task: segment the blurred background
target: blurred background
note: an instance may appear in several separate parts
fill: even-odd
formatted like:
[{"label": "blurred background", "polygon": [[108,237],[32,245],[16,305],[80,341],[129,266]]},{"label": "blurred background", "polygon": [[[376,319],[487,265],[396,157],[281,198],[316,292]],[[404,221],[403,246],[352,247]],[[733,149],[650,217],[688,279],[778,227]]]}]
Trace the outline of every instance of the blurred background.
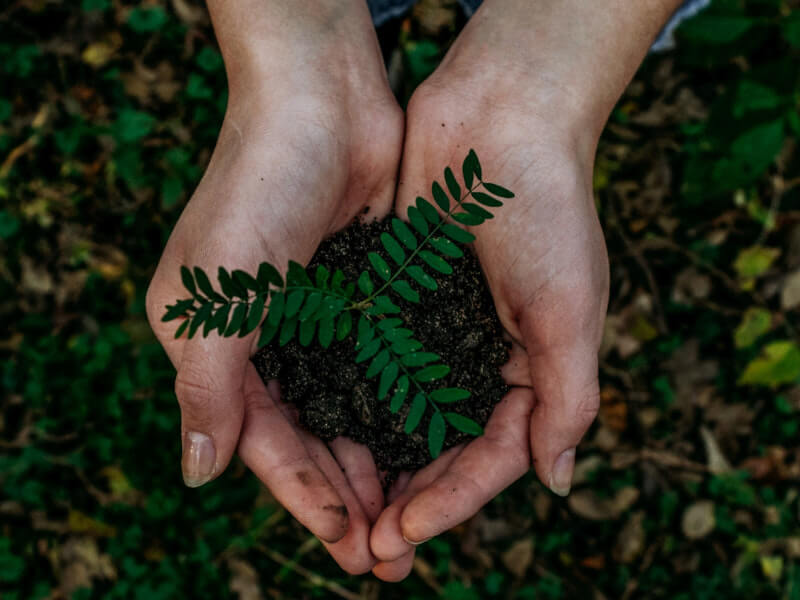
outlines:
[{"label": "blurred background", "polygon": [[[172,392],[174,371],[150,331],[144,312],[145,289],[167,237],[209,159],[225,106],[225,74],[206,11],[200,0],[5,0],[0,5],[0,592],[2,600],[118,598],[361,599],[560,599],[697,598],[800,599],[800,120],[800,3],[795,0],[720,0],[676,31],[677,49],[649,57],[615,109],[599,146],[594,184],[612,264],[611,301],[601,359],[602,408],[579,451],[574,491],[565,501],[552,495],[530,475],[515,484],[470,521],[420,547],[411,577],[396,586],[343,575],[316,541],[288,515],[237,461],[215,482],[195,491],[183,487],[179,470],[179,412]],[[465,20],[451,0],[430,0],[379,30],[392,84],[402,102],[433,69]]]}]

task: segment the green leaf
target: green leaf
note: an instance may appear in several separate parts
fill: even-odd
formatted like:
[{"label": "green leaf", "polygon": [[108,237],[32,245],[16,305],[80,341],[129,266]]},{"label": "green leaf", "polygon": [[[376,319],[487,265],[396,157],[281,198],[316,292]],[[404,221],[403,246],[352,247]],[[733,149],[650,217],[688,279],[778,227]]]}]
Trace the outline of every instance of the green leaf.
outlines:
[{"label": "green leaf", "polygon": [[733,108],[734,115],[740,119],[746,112],[755,111],[771,110],[779,107],[784,101],[780,94],[772,88],[750,79],[743,79],[739,83]]},{"label": "green leaf", "polygon": [[449,424],[461,432],[477,436],[483,434],[483,428],[473,420],[462,415],[452,412],[445,412],[443,415]]},{"label": "green leaf", "polygon": [[223,294],[229,298],[238,297],[243,299],[247,299],[248,294],[246,289],[242,286],[234,281],[228,271],[222,267],[219,267],[218,272],[218,281],[222,290]]},{"label": "green leaf", "polygon": [[774,341],[763,348],[762,354],[748,364],[738,381],[738,385],[759,385],[773,388],[783,384],[791,384],[796,382],[800,376],[800,349],[794,341]]},{"label": "green leaf", "polygon": [[439,214],[433,205],[425,199],[421,197],[417,197],[416,202],[416,208],[420,211],[427,221],[434,225],[438,224],[440,220]]},{"label": "green leaf", "polygon": [[187,318],[179,325],[174,335],[174,338],[177,339],[181,337],[181,336],[185,331],[189,325],[191,320]]},{"label": "green leaf", "polygon": [[495,196],[498,196],[502,198],[514,198],[514,193],[507,189],[497,184],[484,182],[483,185],[487,191]]},{"label": "green leaf", "polygon": [[457,222],[463,225],[471,226],[475,226],[480,225],[484,222],[484,219],[478,216],[471,213],[465,212],[460,213],[452,214],[452,218]]},{"label": "green leaf", "polygon": [[474,150],[471,148],[462,164],[462,170],[465,186],[472,189],[473,177],[476,177],[480,180],[482,176],[482,170],[477,156]]},{"label": "green leaf", "polygon": [[208,277],[202,268],[195,266],[194,271],[195,278],[198,288],[210,299],[220,298],[224,303],[224,300],[213,288]]},{"label": "green leaf", "polygon": [[378,351],[381,345],[381,341],[380,338],[376,338],[366,344],[357,355],[355,361],[357,363],[361,363],[373,357]]},{"label": "green leaf", "polygon": [[150,33],[161,29],[166,23],[168,19],[167,14],[162,7],[158,6],[144,7],[139,6],[132,9],[128,14],[127,24],[138,33]]},{"label": "green leaf", "polygon": [[475,191],[471,194],[474,199],[481,204],[491,207],[500,207],[504,204],[502,201],[498,200],[491,196],[482,192]]},{"label": "green leaf", "polygon": [[372,361],[366,373],[366,378],[372,378],[379,374],[389,362],[391,357],[388,350],[384,349],[377,354]]},{"label": "green leaf", "polygon": [[180,272],[183,284],[185,288],[189,291],[192,296],[196,296],[196,288],[194,280],[192,273],[188,267],[182,265],[180,268]]},{"label": "green leaf", "polygon": [[394,343],[391,348],[394,353],[401,356],[422,349],[422,343],[417,340],[411,339],[406,340],[400,340]]},{"label": "green leaf", "polygon": [[411,224],[421,235],[426,236],[428,235],[429,228],[426,220],[421,212],[414,206],[408,206],[407,215]]},{"label": "green leaf", "polygon": [[299,320],[303,322],[309,319],[319,308],[322,303],[323,297],[321,293],[317,292],[311,292],[309,295],[299,314]]},{"label": "green leaf", "polygon": [[380,239],[383,246],[392,259],[398,266],[402,266],[405,259],[405,252],[398,242],[388,233],[385,232],[381,234]]},{"label": "green leaf", "polygon": [[212,327],[216,329],[220,335],[224,335],[225,330],[227,329],[228,319],[232,305],[230,304],[223,304],[216,312],[213,317],[213,322]]},{"label": "green leaf", "polygon": [[684,22],[678,30],[680,36],[701,44],[729,44],[741,38],[756,22],[750,18],[735,16],[725,16],[701,14]]},{"label": "green leaf", "polygon": [[411,302],[418,303],[420,302],[420,297],[418,292],[412,288],[406,280],[398,279],[392,282],[391,287],[402,297],[406,300]]},{"label": "green leaf", "polygon": [[462,203],[462,207],[468,212],[476,216],[480,217],[484,219],[492,219],[494,215],[477,204],[465,202],[466,203]]},{"label": "green leaf", "polygon": [[781,19],[782,31],[784,37],[789,44],[795,48],[800,49],[800,12],[795,11],[787,17]]},{"label": "green leaf", "polygon": [[419,256],[432,268],[437,271],[444,274],[451,274],[453,270],[451,266],[443,259],[439,256],[429,251],[424,250],[419,252]]},{"label": "green leaf", "polygon": [[429,424],[428,433],[428,445],[431,456],[435,459],[440,455],[444,442],[446,431],[446,424],[444,419],[440,412],[437,411],[433,414]]},{"label": "green leaf", "polygon": [[424,394],[418,393],[414,398],[408,413],[404,427],[404,432],[408,434],[412,433],[416,428],[418,426],[423,415],[427,404]]},{"label": "green leaf", "polygon": [[396,390],[390,402],[390,412],[394,414],[398,412],[400,408],[403,404],[407,396],[409,389],[409,377],[403,374],[397,381]]},{"label": "green leaf", "polygon": [[390,362],[383,370],[379,381],[378,394],[378,399],[383,400],[388,394],[389,390],[395,381],[399,372],[399,365],[395,362]]},{"label": "green leaf", "polygon": [[390,280],[391,274],[391,270],[389,266],[383,258],[375,252],[368,252],[368,258],[371,264],[380,277],[386,281]]},{"label": "green leaf", "polygon": [[319,332],[318,334],[320,343],[323,348],[328,348],[332,342],[334,337],[334,321],[332,317],[326,317],[319,321]]},{"label": "green leaf", "polygon": [[438,288],[437,282],[429,275],[425,272],[423,268],[417,265],[412,265],[407,268],[407,273],[419,284],[427,289],[434,291]]},{"label": "green leaf", "polygon": [[438,354],[429,352],[415,352],[404,356],[400,359],[402,364],[407,367],[417,367],[422,366],[431,362],[440,360],[441,358]]},{"label": "green leaf", "polygon": [[295,315],[299,310],[305,297],[305,292],[302,290],[295,290],[290,292],[286,299],[285,314],[286,318],[289,319]]},{"label": "green leaf", "polygon": [[396,318],[386,318],[378,321],[377,326],[380,330],[387,333],[391,331],[403,323],[402,319]]},{"label": "green leaf", "polygon": [[440,379],[446,376],[450,371],[450,367],[446,365],[440,364],[426,367],[417,372],[414,376],[415,380],[422,382],[428,382]]},{"label": "green leaf", "polygon": [[366,296],[370,296],[374,290],[374,285],[367,271],[363,271],[358,279],[358,287],[361,292]]},{"label": "green leaf", "polygon": [[745,279],[755,278],[761,276],[771,267],[773,262],[780,254],[780,249],[757,246],[753,246],[741,250],[736,259],[733,266],[739,276]]},{"label": "green leaf", "polygon": [[232,272],[232,279],[242,286],[248,289],[256,292],[260,291],[260,287],[256,279],[248,273],[242,270],[236,270]]},{"label": "green leaf", "polygon": [[400,241],[410,250],[416,249],[418,244],[415,236],[406,223],[397,218],[392,218],[392,227],[395,234]]},{"label": "green leaf", "polygon": [[339,342],[343,340],[348,336],[352,329],[352,316],[349,310],[341,314],[338,321],[336,329],[336,338]]},{"label": "green leaf", "polygon": [[264,323],[261,330],[258,341],[258,349],[262,348],[268,344],[272,340],[279,329],[278,325],[271,325],[268,323]]},{"label": "green leaf", "polygon": [[267,262],[262,262],[259,266],[257,276],[257,280],[261,288],[265,289],[269,288],[269,283],[279,288],[283,287],[283,280],[279,272],[274,266]]},{"label": "green leaf", "polygon": [[268,309],[267,323],[272,326],[277,326],[284,314],[285,302],[285,295],[281,292],[277,292],[272,294],[270,303]]},{"label": "green leaf", "polygon": [[328,269],[323,265],[319,265],[316,270],[315,277],[316,287],[320,289],[325,289],[328,279],[330,274]]},{"label": "green leaf", "polygon": [[475,241],[475,236],[471,233],[458,226],[450,224],[444,224],[441,229],[443,233],[453,240],[464,244],[468,244]]},{"label": "green leaf", "polygon": [[[409,329],[405,328],[395,327],[396,328],[391,328],[385,331],[384,336],[385,339],[390,342],[394,342],[410,338],[413,336],[413,332]],[[400,319],[393,319],[398,321]]]},{"label": "green leaf", "polygon": [[750,307],[745,313],[741,322],[734,332],[735,348],[745,348],[751,346],[754,342],[771,329],[772,317],[770,311],[759,307]]},{"label": "green leaf", "polygon": [[357,349],[365,345],[373,339],[375,332],[374,328],[367,317],[363,315],[361,315],[358,322],[357,340],[356,347]]},{"label": "green leaf", "polygon": [[235,306],[232,314],[231,319],[224,334],[227,337],[237,334],[241,328],[247,316],[248,305],[244,303],[240,303]]},{"label": "green leaf", "polygon": [[313,320],[300,321],[298,340],[301,345],[305,347],[309,346],[313,339],[316,328],[317,322]]},{"label": "green leaf", "polygon": [[[445,180],[449,192],[453,199],[457,202],[459,202],[461,198],[461,189],[450,167],[446,167],[444,172]],[[443,209],[446,211],[449,209]]]},{"label": "green leaf", "polygon": [[264,302],[257,300],[252,304],[250,306],[246,322],[244,327],[239,331],[239,337],[243,337],[256,329],[260,323],[264,308]]},{"label": "green leaf", "polygon": [[[449,212],[450,206],[449,198],[442,188],[440,184],[435,180],[432,185],[432,194],[435,202],[445,213]],[[455,198],[460,200],[460,195]]]},{"label": "green leaf", "polygon": [[430,393],[430,399],[437,403],[452,403],[467,399],[472,395],[468,390],[457,388],[441,388]]},{"label": "green leaf", "polygon": [[279,344],[282,348],[285,345],[294,338],[297,327],[298,321],[296,318],[287,318],[283,323],[280,333],[279,338]]},{"label": "green leaf", "polygon": [[376,315],[389,314],[395,314],[400,312],[400,308],[390,300],[388,296],[382,295],[376,297],[374,305],[366,310],[370,314]]},{"label": "green leaf", "polygon": [[167,322],[183,316],[188,316],[190,310],[194,305],[194,298],[178,300],[175,305],[167,305],[165,314],[162,317],[162,322]]},{"label": "green leaf", "polygon": [[345,276],[341,269],[336,269],[331,280],[331,289],[336,292],[340,294],[342,290],[341,285],[344,280]]},{"label": "green leaf", "polygon": [[434,237],[429,240],[430,242],[435,249],[444,255],[455,258],[459,258],[463,256],[463,251],[456,245],[448,239],[443,237]]},{"label": "green leaf", "polygon": [[288,270],[286,278],[287,286],[292,287],[313,287],[313,286],[305,268],[297,262],[290,260],[288,264]]}]

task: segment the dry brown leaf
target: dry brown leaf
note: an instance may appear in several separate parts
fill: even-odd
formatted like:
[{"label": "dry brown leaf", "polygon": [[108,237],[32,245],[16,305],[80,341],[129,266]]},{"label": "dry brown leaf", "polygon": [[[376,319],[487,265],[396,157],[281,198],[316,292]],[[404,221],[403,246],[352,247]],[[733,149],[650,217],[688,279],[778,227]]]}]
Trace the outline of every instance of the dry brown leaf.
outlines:
[{"label": "dry brown leaf", "polygon": [[714,503],[709,500],[701,500],[692,504],[684,511],[681,524],[682,530],[685,536],[690,539],[700,539],[712,532],[715,526]]},{"label": "dry brown leaf", "polygon": [[706,463],[709,471],[715,475],[719,475],[730,472],[733,469],[727,459],[722,452],[716,439],[710,430],[706,426],[701,426],[700,431],[707,457]]},{"label": "dry brown leaf", "polygon": [[641,493],[637,488],[630,486],[622,488],[611,498],[598,496],[592,489],[582,489],[571,493],[568,497],[568,504],[571,510],[583,518],[594,520],[610,520],[619,518],[621,514],[635,503]]},{"label": "dry brown leaf", "polygon": [[644,548],[645,542],[645,533],[643,525],[645,512],[640,510],[632,514],[618,535],[617,541],[612,554],[616,561],[625,564],[630,564],[640,555]]},{"label": "dry brown leaf", "polygon": [[534,553],[534,542],[532,538],[525,538],[516,541],[507,551],[502,554],[501,559],[506,568],[518,578],[522,578],[528,569],[532,562]]},{"label": "dry brown leaf", "polygon": [[230,589],[238,595],[239,600],[263,600],[264,597],[260,587],[258,575],[255,569],[247,562],[238,558],[232,558],[226,561],[231,572]]},{"label": "dry brown leaf", "polygon": [[800,306],[800,269],[789,274],[784,280],[781,292],[781,307],[785,310],[790,310]]},{"label": "dry brown leaf", "polygon": [[99,579],[106,580],[115,580],[117,576],[116,570],[110,556],[99,551],[97,544],[91,537],[71,537],[64,544],[53,550],[51,557],[56,575],[60,583],[60,587],[65,596],[70,597],[74,591],[80,588],[91,588],[93,580]]}]

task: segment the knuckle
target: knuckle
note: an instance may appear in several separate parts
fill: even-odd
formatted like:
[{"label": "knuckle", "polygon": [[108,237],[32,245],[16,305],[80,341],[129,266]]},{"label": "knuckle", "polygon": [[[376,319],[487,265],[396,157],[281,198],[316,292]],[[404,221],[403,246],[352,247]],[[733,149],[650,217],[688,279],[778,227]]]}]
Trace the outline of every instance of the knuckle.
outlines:
[{"label": "knuckle", "polygon": [[190,417],[200,417],[209,413],[213,407],[215,398],[219,395],[219,391],[213,383],[211,378],[201,369],[189,366],[182,365],[175,380],[175,393],[179,404],[184,415]]},{"label": "knuckle", "polygon": [[600,404],[600,393],[597,384],[593,383],[585,393],[581,395],[576,407],[576,416],[580,422],[588,427],[594,420],[599,412]]}]

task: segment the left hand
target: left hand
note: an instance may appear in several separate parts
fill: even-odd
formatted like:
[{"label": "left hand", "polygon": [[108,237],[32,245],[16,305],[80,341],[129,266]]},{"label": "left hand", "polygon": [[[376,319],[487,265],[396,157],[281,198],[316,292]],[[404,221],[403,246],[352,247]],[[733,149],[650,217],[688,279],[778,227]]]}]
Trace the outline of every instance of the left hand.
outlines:
[{"label": "left hand", "polygon": [[594,206],[591,182],[595,140],[560,124],[565,119],[545,118],[541,110],[549,98],[543,93],[542,102],[503,92],[503,80],[488,80],[486,88],[445,65],[413,97],[408,107],[406,139],[396,209],[402,215],[418,195],[431,198],[430,183],[435,179],[443,183],[442,169],[449,164],[458,174],[464,157],[472,146],[481,160],[485,180],[499,183],[517,194],[500,208],[490,209],[496,217],[471,230],[477,237],[474,248],[482,266],[501,321],[514,346],[503,376],[513,388],[495,410],[481,437],[448,452],[409,479],[375,524],[370,539],[372,553],[381,561],[372,572],[384,580],[402,580],[412,568],[414,545],[449,529],[468,518],[533,465],[541,481],[560,496],[569,493],[577,445],[598,412],[599,398],[597,353],[601,339],[608,295],[608,263],[604,240]]}]

